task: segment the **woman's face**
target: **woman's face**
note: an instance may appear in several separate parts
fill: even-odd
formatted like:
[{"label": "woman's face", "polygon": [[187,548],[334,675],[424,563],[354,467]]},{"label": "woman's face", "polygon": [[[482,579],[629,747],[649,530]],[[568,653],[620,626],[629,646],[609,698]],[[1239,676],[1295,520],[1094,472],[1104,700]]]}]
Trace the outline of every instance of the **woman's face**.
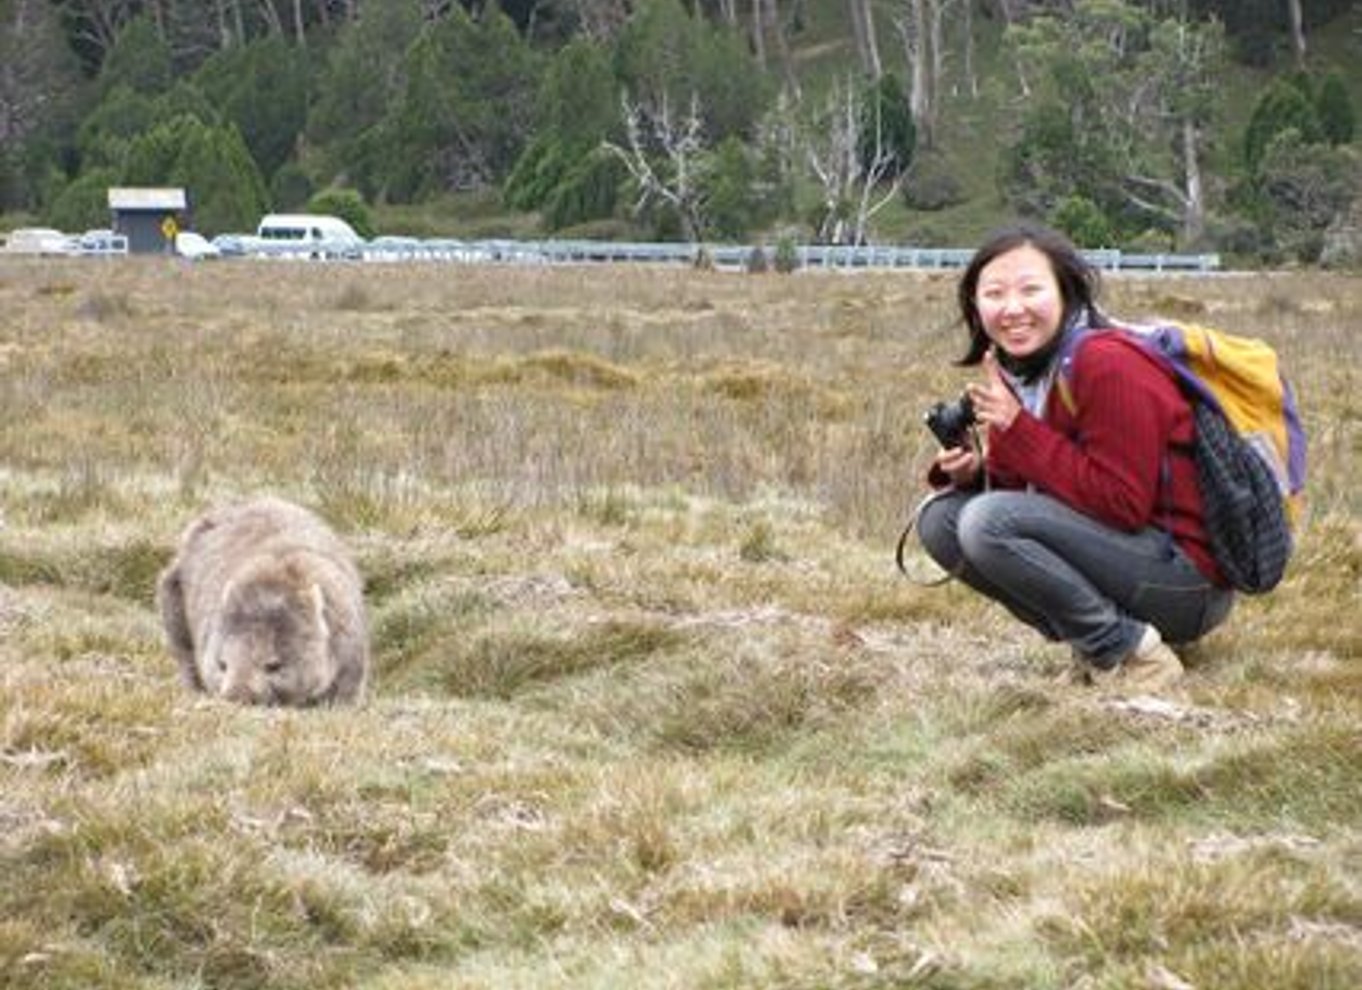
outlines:
[{"label": "woman's face", "polygon": [[975,290],[975,305],[987,336],[1000,348],[1013,357],[1022,358],[1034,353],[1046,346],[1059,333],[1064,309],[1064,300],[1047,254],[1028,244],[1024,244],[997,256],[982,268]]}]

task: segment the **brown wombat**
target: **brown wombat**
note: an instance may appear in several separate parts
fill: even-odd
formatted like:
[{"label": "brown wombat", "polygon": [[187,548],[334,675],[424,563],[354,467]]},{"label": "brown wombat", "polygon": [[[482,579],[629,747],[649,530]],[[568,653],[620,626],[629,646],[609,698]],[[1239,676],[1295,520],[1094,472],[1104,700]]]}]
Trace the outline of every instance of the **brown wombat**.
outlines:
[{"label": "brown wombat", "polygon": [[322,520],[304,508],[276,498],[268,497],[209,511],[193,521],[182,534],[177,555],[159,577],[157,597],[170,648],[188,687],[241,703],[302,706],[363,700],[369,675],[369,641],[361,578],[344,545]]}]

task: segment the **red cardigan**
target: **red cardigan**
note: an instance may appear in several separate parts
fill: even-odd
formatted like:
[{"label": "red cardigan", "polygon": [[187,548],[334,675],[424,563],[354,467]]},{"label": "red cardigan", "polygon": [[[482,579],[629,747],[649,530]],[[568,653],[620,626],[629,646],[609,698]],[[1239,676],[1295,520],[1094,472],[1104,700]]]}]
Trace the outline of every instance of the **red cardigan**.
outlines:
[{"label": "red cardigan", "polygon": [[1225,583],[1213,559],[1203,519],[1202,502],[1191,452],[1195,424],[1190,406],[1173,379],[1134,343],[1115,332],[1089,333],[1075,348],[1066,380],[1074,411],[1061,398],[1058,382],[1050,391],[1043,419],[1022,410],[1004,432],[989,428],[986,465],[993,488],[1022,489],[1028,485],[1113,528],[1132,532],[1151,525],[1168,531],[1203,574],[1222,587]]}]

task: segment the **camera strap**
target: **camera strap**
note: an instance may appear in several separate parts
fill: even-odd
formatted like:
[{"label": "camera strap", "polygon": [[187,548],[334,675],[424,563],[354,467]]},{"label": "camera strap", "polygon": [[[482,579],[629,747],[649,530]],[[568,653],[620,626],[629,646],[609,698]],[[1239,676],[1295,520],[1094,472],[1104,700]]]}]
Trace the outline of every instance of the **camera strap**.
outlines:
[{"label": "camera strap", "polygon": [[923,587],[935,587],[946,583],[953,577],[952,573],[943,570],[941,576],[931,580],[924,580],[911,573],[905,562],[908,541],[916,528],[918,518],[925,507],[937,499],[957,491],[952,486],[932,492],[918,502],[911,512],[908,521],[897,542],[895,553],[895,562],[898,570],[903,576],[916,585]]}]

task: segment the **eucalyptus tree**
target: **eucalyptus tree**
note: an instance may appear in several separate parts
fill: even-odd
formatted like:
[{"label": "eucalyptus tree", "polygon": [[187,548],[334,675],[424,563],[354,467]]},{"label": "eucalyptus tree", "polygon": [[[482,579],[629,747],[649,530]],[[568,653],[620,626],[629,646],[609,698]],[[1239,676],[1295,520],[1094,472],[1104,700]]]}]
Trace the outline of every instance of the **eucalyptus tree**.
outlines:
[{"label": "eucalyptus tree", "polygon": [[881,84],[873,81],[864,86],[849,78],[834,85],[821,103],[806,107],[800,129],[805,164],[820,193],[815,238],[822,244],[864,243],[868,237],[870,220],[898,196],[904,176],[902,154],[911,154],[911,135],[908,149],[903,146],[903,137],[886,126],[885,107],[893,104],[884,97]]},{"label": "eucalyptus tree", "polygon": [[437,19],[428,22],[403,57],[401,68],[404,84],[382,123],[388,144],[381,170],[384,193],[398,201],[414,201],[439,193],[480,188],[505,179],[529,139],[539,59],[500,10],[490,4],[476,20],[456,4]]},{"label": "eucalyptus tree", "polygon": [[398,101],[405,85],[405,54],[420,34],[425,23],[422,0],[365,0],[363,21],[349,20],[341,27],[321,69],[315,100],[310,104],[304,134],[311,153],[311,166],[323,180],[344,173],[371,198],[377,194],[389,152],[383,126],[390,107]]},{"label": "eucalyptus tree", "polygon": [[749,49],[743,33],[721,23],[710,23],[689,13],[679,0],[641,0],[627,24],[620,32],[615,47],[615,74],[633,103],[646,113],[659,111],[665,101],[673,115],[695,102],[706,140],[713,145],[732,134],[750,140],[770,101],[773,89],[769,78],[763,73]]},{"label": "eucalyptus tree", "polygon": [[533,139],[518,159],[503,191],[505,201],[516,210],[541,210],[550,228],[609,216],[613,211],[620,172],[612,158],[601,155],[601,143],[623,133],[617,103],[617,86],[606,47],[581,37],[565,45],[551,57],[540,79],[534,104]]},{"label": "eucalyptus tree", "polygon": [[1076,0],[1067,16],[1044,15],[1008,29],[1007,37],[1034,81],[1019,140],[1010,151],[1007,180],[1008,193],[1034,210],[1047,211],[1071,195],[1084,195],[1133,230],[1153,224],[1173,231],[1184,244],[1196,243],[1204,233],[1209,204],[1203,165],[1216,130],[1224,55],[1223,33],[1217,21],[1195,22],[1178,12],[1165,16],[1126,0]]},{"label": "eucalyptus tree", "polygon": [[49,162],[48,149],[63,140],[63,134],[72,128],[79,83],[75,61],[64,41],[55,10],[44,0],[0,0],[0,208],[34,206]]},{"label": "eucalyptus tree", "polygon": [[194,74],[193,80],[227,120],[235,124],[264,176],[273,175],[293,153],[306,122],[310,87],[310,54],[290,45],[282,35],[274,34],[244,45],[228,48],[210,57]]}]

